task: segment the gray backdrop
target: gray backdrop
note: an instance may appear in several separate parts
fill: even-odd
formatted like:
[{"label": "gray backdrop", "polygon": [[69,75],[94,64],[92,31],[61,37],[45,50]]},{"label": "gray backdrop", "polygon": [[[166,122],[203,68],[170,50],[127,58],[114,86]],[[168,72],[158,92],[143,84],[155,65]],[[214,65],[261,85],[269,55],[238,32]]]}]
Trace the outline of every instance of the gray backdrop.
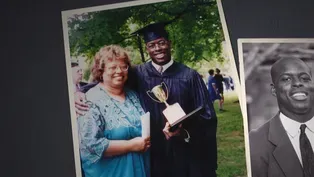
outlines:
[{"label": "gray backdrop", "polygon": [[[71,9],[80,8],[123,1],[117,0],[34,0],[29,1],[21,0],[3,0],[1,4],[1,56],[1,94],[1,136],[1,155],[0,176],[11,177],[75,177],[71,129],[69,117],[70,116],[68,100],[64,49],[62,32],[61,11]],[[224,10],[235,56],[237,61],[237,38],[246,37],[265,37],[269,38],[276,37],[314,37],[314,25],[313,21],[314,13],[314,0],[223,0]]]}]

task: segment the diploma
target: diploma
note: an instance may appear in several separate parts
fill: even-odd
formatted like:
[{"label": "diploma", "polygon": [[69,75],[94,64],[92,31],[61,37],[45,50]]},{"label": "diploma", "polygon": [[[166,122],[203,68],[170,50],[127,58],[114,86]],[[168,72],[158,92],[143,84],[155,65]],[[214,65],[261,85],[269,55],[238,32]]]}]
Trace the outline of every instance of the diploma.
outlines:
[{"label": "diploma", "polygon": [[143,115],[141,117],[142,133],[142,137],[144,137],[145,138],[150,136],[150,112],[148,112]]}]

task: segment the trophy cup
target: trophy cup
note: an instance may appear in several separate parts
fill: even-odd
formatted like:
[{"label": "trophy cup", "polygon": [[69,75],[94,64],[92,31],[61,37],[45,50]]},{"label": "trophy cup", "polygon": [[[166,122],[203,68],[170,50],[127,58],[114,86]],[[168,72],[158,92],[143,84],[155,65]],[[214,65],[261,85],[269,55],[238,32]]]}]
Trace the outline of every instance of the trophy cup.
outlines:
[{"label": "trophy cup", "polygon": [[[202,109],[202,106],[198,108],[191,113],[187,115],[186,114],[179,104],[180,103],[175,103],[171,105],[169,105],[166,101],[168,98],[168,93],[169,95],[168,89],[165,83],[163,81],[161,84],[154,87],[153,88],[151,91],[147,91],[148,96],[153,100],[156,102],[165,104],[167,108],[164,111],[163,109],[163,113],[165,117],[169,123],[171,127],[175,127],[176,125],[184,120],[189,117],[193,115]],[[153,98],[150,94],[152,93],[157,99]],[[166,90],[166,94],[163,88],[163,86],[164,86]]]}]

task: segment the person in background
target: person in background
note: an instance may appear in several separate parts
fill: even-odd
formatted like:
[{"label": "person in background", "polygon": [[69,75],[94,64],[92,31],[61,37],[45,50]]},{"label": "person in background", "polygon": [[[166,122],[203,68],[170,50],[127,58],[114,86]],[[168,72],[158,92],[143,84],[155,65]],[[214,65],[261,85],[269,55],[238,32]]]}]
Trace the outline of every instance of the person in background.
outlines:
[{"label": "person in background", "polygon": [[[211,100],[214,103],[215,100],[220,100],[221,98],[218,91],[216,84],[216,81],[214,77],[214,71],[215,70],[211,69],[207,72],[209,73],[208,82],[208,90],[210,94]],[[222,109],[222,105],[220,104],[219,105],[219,109]],[[222,102],[218,102],[220,103]]]},{"label": "person in background", "polygon": [[229,76],[229,81],[231,90],[233,91],[234,89],[234,84],[233,80],[231,76]]},{"label": "person in background", "polygon": [[216,82],[216,86],[218,93],[220,96],[221,97],[219,101],[219,108],[220,106],[219,110],[222,111],[223,111],[224,97],[223,81],[223,77],[220,73],[220,69],[216,68],[216,73],[214,77]]},{"label": "person in background", "polygon": [[223,82],[225,86],[225,90],[228,91],[231,89],[230,86],[230,79],[229,81],[230,77],[225,75],[224,73],[223,75]]},{"label": "person in background", "polygon": [[83,75],[81,67],[79,65],[78,61],[71,61],[72,78],[73,86],[75,92],[81,90],[79,89],[87,84],[87,83],[82,82],[82,79]]}]

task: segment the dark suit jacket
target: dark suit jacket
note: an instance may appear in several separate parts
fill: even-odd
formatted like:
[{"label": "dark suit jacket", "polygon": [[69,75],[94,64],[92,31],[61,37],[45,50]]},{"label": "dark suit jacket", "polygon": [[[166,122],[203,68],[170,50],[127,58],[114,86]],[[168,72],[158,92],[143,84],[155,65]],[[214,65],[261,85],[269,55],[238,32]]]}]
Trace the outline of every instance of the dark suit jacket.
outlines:
[{"label": "dark suit jacket", "polygon": [[283,126],[278,114],[266,123],[259,128],[250,132],[249,136],[251,161],[252,177],[303,177],[303,170],[299,160],[295,151]]}]

